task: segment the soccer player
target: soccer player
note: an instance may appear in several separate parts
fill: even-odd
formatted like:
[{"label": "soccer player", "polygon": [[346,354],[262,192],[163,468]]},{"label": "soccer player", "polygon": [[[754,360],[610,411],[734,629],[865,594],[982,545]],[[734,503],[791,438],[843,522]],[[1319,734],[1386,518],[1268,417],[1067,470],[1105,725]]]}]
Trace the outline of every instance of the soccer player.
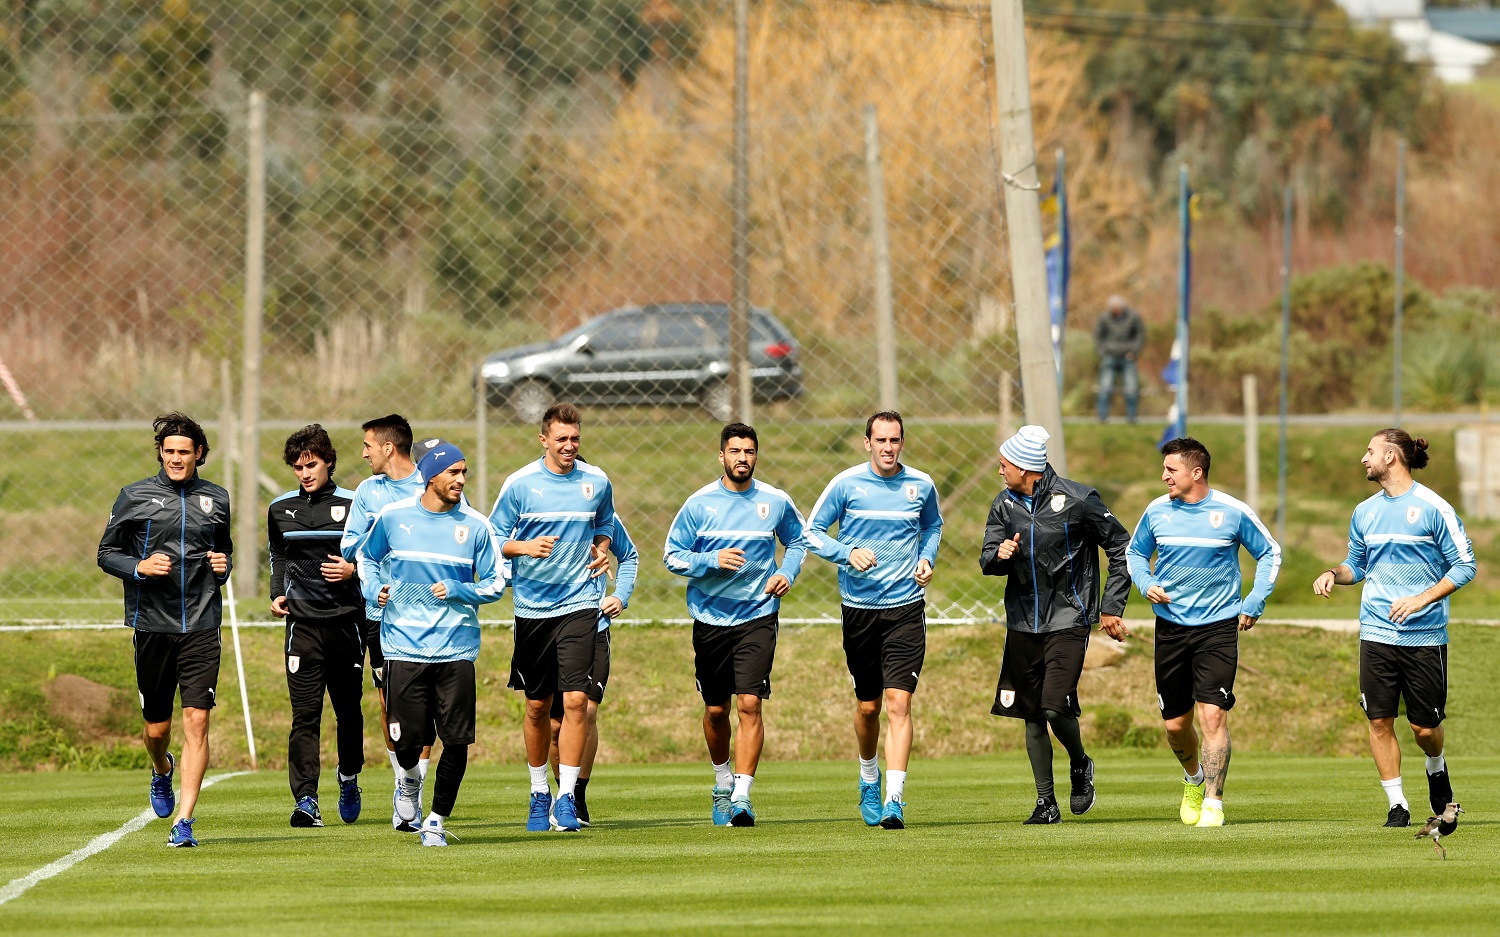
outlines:
[{"label": "soccer player", "polygon": [[273,500],[268,507],[271,612],[286,620],[285,661],[292,716],[288,745],[288,773],[295,805],[289,821],[292,827],[322,827],[318,802],[321,724],[325,691],[333,707],[337,729],[339,816],[346,823],[354,823],[362,809],[358,777],[364,762],[361,698],[364,654],[361,633],[366,617],[355,566],[336,551],[353,493],[332,481],[338,455],[326,430],[314,423],[289,435],[282,454],[300,486]]},{"label": "soccer player", "polygon": [[[413,434],[408,420],[394,413],[363,423],[363,458],[369,463],[374,474],[359,484],[349,505],[340,551],[343,559],[359,564],[361,585],[365,600],[365,619],[361,632],[380,706],[381,720],[388,756],[394,775],[392,825],[396,831],[413,832],[413,828],[402,822],[395,804],[402,774],[389,733],[380,636],[382,610],[377,600],[381,574],[358,556],[357,546],[368,532],[378,512],[390,503],[420,496],[424,489],[412,458]],[[431,742],[428,738],[418,761],[419,778],[424,782],[428,770]]]},{"label": "soccer player", "polygon": [[[838,565],[844,651],[857,702],[854,723],[859,763],[859,805],[864,823],[889,829],[904,829],[904,788],[914,732],[910,706],[925,658],[925,588],[931,581],[941,538],[942,520],[935,487],[929,475],[902,464],[905,425],[896,411],[880,411],[868,418],[863,442],[870,459],[834,476],[813,507],[805,533],[810,552]],[[878,751],[882,702],[887,712],[885,798],[881,799]],[[837,539],[828,532],[837,524]]]},{"label": "soccer player", "polygon": [[[600,604],[599,586],[591,580],[606,571],[614,525],[613,490],[604,471],[577,458],[581,440],[581,416],[574,405],[562,402],[544,412],[539,436],[544,456],[506,478],[489,518],[505,558],[513,561],[512,595],[515,609],[515,640],[509,687],[525,693],[526,709],[523,732],[529,770],[531,795],[527,831],[576,831],[580,828],[575,795],[587,738],[586,709],[594,662]],[[552,700],[555,693],[563,694],[564,715],[559,734],[559,790],[555,810],[547,778]]]},{"label": "soccer player", "polygon": [[[753,826],[756,818],[751,801],[751,790],[764,742],[761,701],[770,696],[780,599],[792,588],[805,557],[804,522],[788,494],[753,478],[759,456],[756,431],[744,423],[730,423],[721,430],[719,458],[724,475],[691,495],[678,512],[669,531],[663,559],[668,571],[688,578],[687,605],[692,616],[696,682],[705,707],[703,727],[715,778],[711,815],[714,825]],[[731,768],[731,696],[740,715]],[[784,546],[781,562],[776,561],[776,540]]]},{"label": "soccer player", "polygon": [[467,470],[463,452],[450,443],[439,441],[422,455],[416,470],[425,481],[421,497],[391,503],[381,510],[358,549],[383,576],[376,598],[383,608],[381,636],[389,695],[388,726],[402,773],[396,804],[401,820],[416,826],[421,812],[419,762],[425,740],[434,734],[443,741],[430,813],[419,825],[422,846],[447,846],[445,821],[451,815],[467,764],[468,746],[474,742],[476,694],[474,663],[481,643],[477,606],[499,600],[504,588],[496,545],[486,517],[461,501]]},{"label": "soccer player", "polygon": [[[575,790],[577,816],[581,826],[588,826],[590,822],[586,793],[597,752],[599,739],[597,717],[610,673],[611,623],[628,605],[637,577],[639,556],[624,524],[616,514],[615,533],[609,548],[617,560],[614,591],[605,598],[605,577],[595,577],[601,597],[594,651],[594,659],[587,696],[586,721],[588,734]],[[550,759],[554,773],[560,781],[558,742],[564,713],[561,694],[554,694],[551,709],[551,738]]]},{"label": "soccer player", "polygon": [[[1052,734],[1062,743],[1070,758],[1070,812],[1084,815],[1095,803],[1094,764],[1082,742],[1078,718],[1081,712],[1077,690],[1093,621],[1117,641],[1127,636],[1122,618],[1130,586],[1126,557],[1129,535],[1092,487],[1058,476],[1047,462],[1048,432],[1042,427],[1028,424],[1001,445],[999,458],[1004,487],[993,502],[987,520],[980,562],[984,575],[1005,575],[1006,635],[993,714],[1024,719],[1027,752],[1037,789],[1036,807],[1024,824],[1043,825],[1062,822],[1054,787]],[[1103,549],[1110,565],[1101,600],[1098,550]]]},{"label": "soccer player", "polygon": [[1347,556],[1339,565],[1322,573],[1312,586],[1315,594],[1328,598],[1334,586],[1364,582],[1360,612],[1360,703],[1368,719],[1371,751],[1388,800],[1387,827],[1407,827],[1410,822],[1410,809],[1402,788],[1400,747],[1393,730],[1399,699],[1404,699],[1406,714],[1418,746],[1425,752],[1430,804],[1438,815],[1455,799],[1444,754],[1449,608],[1448,596],[1475,578],[1477,561],[1463,524],[1447,501],[1410,475],[1428,464],[1427,441],[1391,427],[1373,436],[1362,459],[1367,479],[1382,489],[1357,507],[1351,520]]},{"label": "soccer player", "polygon": [[[152,424],[160,472],[123,488],[113,506],[96,555],[100,568],[124,581],[124,624],[134,629],[134,658],[144,726],[144,742],[153,766],[148,798],[156,816],[164,818],[178,810],[167,841],[173,847],[196,847],[194,812],[209,759],[208,720],[213,707],[220,662],[221,588],[230,576],[232,551],[230,499],[225,489],[198,476],[198,467],[206,462],[210,447],[201,426],[185,414],[174,412],[157,417]],[[177,763],[169,750],[174,699],[181,692],[183,736],[180,804],[175,803],[172,782]]]},{"label": "soccer player", "polygon": [[[1211,455],[1201,442],[1186,436],[1165,443],[1162,479],[1168,491],[1147,507],[1131,539],[1128,554],[1130,577],[1155,610],[1155,671],[1159,704],[1169,744],[1184,770],[1184,790],[1179,813],[1184,824],[1215,828],[1224,824],[1223,791],[1231,755],[1228,714],[1235,704],[1233,689],[1238,657],[1238,631],[1249,631],[1263,613],[1281,565],[1281,548],[1248,505],[1208,486]],[[1239,556],[1241,546],[1256,560],[1254,585],[1243,599]],[[1202,737],[1194,726],[1195,706]]]}]

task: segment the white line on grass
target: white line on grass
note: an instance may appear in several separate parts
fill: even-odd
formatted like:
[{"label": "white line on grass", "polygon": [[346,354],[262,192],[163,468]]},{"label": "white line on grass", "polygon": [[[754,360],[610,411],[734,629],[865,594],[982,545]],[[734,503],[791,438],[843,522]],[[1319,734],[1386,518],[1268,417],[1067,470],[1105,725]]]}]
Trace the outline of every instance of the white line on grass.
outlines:
[{"label": "white line on grass", "polygon": [[[82,847],[63,857],[20,878],[13,880],[0,889],[0,906],[20,896],[37,884],[64,872],[82,860],[108,849],[126,836],[143,828],[152,820],[157,818],[153,810],[149,808],[114,830],[98,836]],[[221,781],[250,773],[245,771],[217,775],[205,779],[201,786],[205,789]]]}]

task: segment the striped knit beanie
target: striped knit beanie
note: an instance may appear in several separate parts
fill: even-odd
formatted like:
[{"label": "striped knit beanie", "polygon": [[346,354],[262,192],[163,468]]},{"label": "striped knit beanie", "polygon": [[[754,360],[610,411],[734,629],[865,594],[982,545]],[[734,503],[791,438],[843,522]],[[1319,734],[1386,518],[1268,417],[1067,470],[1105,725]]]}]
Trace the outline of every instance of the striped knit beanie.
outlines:
[{"label": "striped knit beanie", "polygon": [[1021,427],[1017,433],[1002,444],[999,451],[1007,461],[1024,470],[1040,472],[1045,469],[1047,462],[1047,442],[1051,435],[1040,425],[1027,425]]}]

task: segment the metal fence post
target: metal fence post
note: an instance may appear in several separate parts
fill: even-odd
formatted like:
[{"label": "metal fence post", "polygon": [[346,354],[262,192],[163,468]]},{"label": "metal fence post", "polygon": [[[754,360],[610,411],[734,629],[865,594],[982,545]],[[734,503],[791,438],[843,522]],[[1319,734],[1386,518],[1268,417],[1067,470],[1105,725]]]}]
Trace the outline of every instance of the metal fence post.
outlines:
[{"label": "metal fence post", "polygon": [[865,159],[868,179],[870,206],[870,233],[874,258],[874,293],[877,330],[880,410],[896,410],[898,405],[896,343],[893,304],[889,236],[877,114],[875,104],[866,104],[864,108],[865,144]]},{"label": "metal fence post", "polygon": [[266,191],[265,151],[266,111],[264,92],[252,91],[249,98],[244,301],[241,382],[242,386],[239,451],[241,461],[235,510],[235,537],[238,543],[236,565],[239,593],[248,597],[258,594],[260,513],[258,509],[259,443],[259,414],[261,389],[262,327],[264,308],[265,195]]}]

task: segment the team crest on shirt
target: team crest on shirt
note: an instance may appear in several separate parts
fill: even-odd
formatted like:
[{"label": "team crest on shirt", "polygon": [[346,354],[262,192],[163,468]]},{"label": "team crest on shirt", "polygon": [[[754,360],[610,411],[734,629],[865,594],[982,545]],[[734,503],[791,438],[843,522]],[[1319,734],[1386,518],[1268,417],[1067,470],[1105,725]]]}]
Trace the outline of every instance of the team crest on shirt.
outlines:
[{"label": "team crest on shirt", "polygon": [[470,527],[467,525],[459,525],[454,528],[454,538],[456,543],[460,545],[466,543],[470,533]]},{"label": "team crest on shirt", "polygon": [[908,484],[903,487],[908,501],[914,502],[919,499],[919,487],[915,484]]},{"label": "team crest on shirt", "polygon": [[287,661],[287,669],[290,674],[296,674],[300,667],[300,656],[288,656]]},{"label": "team crest on shirt", "polygon": [[1002,708],[1011,708],[1015,700],[1015,692],[1012,690],[1001,690],[1000,695],[1000,701]]},{"label": "team crest on shirt", "polygon": [[1065,494],[1054,494],[1050,501],[1050,506],[1054,513],[1060,513],[1067,502]]},{"label": "team crest on shirt", "polygon": [[1221,527],[1225,518],[1225,512],[1221,511],[1209,511],[1209,521],[1212,527],[1217,529]]},{"label": "team crest on shirt", "polygon": [[204,513],[212,513],[214,506],[214,502],[212,497],[206,496],[199,496],[199,503],[200,507]]},{"label": "team crest on shirt", "polygon": [[344,506],[333,506],[331,509],[331,519],[335,522],[342,522],[346,515],[346,510]]},{"label": "team crest on shirt", "polygon": [[758,517],[763,520],[768,519],[770,511],[770,507],[769,503],[763,502],[758,502],[756,508]]},{"label": "team crest on shirt", "polygon": [[591,482],[585,482],[581,484],[582,496],[586,499],[592,499],[595,491],[594,484]]},{"label": "team crest on shirt", "polygon": [[1420,507],[1412,506],[1407,509],[1406,516],[1407,523],[1414,524],[1419,520],[1421,512]]}]

